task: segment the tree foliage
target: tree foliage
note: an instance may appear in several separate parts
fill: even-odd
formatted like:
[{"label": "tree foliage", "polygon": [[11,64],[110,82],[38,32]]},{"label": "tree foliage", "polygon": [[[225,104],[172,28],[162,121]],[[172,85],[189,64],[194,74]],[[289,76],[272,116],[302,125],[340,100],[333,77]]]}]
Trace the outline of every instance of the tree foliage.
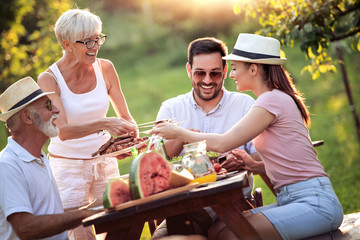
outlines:
[{"label": "tree foliage", "polygon": [[0,16],[1,22],[0,35],[0,92],[2,92],[12,83],[26,76],[31,76],[35,79],[38,74],[46,69],[49,65],[60,57],[61,53],[60,45],[56,43],[56,38],[53,29],[57,18],[66,10],[70,8],[71,0],[0,0]]},{"label": "tree foliage", "polygon": [[336,42],[345,39],[349,40],[344,45],[360,51],[359,33],[360,31],[360,0],[237,0],[234,4],[234,9],[235,13],[244,15],[247,19],[256,17],[263,28],[257,33],[274,37],[281,40],[282,44],[292,47],[295,42],[299,42],[301,50],[311,59],[311,64],[302,69],[311,73],[314,79],[318,78],[320,74],[330,71],[336,71],[335,62],[328,53],[331,42]]}]

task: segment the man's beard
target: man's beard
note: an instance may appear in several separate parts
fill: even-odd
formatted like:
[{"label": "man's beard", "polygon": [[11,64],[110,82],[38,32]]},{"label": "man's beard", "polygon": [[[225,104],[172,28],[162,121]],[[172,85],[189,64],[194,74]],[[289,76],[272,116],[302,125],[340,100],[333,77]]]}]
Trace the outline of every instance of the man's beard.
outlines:
[{"label": "man's beard", "polygon": [[52,124],[53,120],[57,118],[58,118],[58,114],[53,114],[50,119],[49,121],[44,122],[41,118],[41,117],[37,112],[33,112],[35,120],[34,123],[37,128],[47,136],[51,138],[57,136],[59,132],[58,128]]},{"label": "man's beard", "polygon": [[[194,90],[196,95],[201,99],[205,101],[210,101],[217,97],[220,92],[221,92],[222,88],[222,83],[220,88],[216,88],[214,93],[212,94],[214,95],[207,96],[202,94],[201,89],[201,85],[203,84],[197,84],[197,87],[195,88],[193,87]],[[214,86],[216,87],[220,86],[218,85]],[[215,85],[214,83],[213,85]]]}]

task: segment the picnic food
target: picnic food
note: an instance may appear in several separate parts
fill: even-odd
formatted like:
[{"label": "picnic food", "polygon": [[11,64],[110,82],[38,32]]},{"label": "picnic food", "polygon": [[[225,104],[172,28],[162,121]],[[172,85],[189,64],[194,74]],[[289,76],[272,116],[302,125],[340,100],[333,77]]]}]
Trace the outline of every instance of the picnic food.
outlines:
[{"label": "picnic food", "polygon": [[170,180],[169,178],[169,183],[171,187],[180,187],[190,183],[194,178],[192,174],[187,170],[183,168],[180,172],[173,170],[171,173]]},{"label": "picnic food", "polygon": [[145,142],[148,140],[148,137],[140,138],[136,137],[136,133],[128,133],[130,134],[125,134],[116,138],[112,137],[95,152],[92,155],[93,157],[99,155],[109,154],[115,152],[125,149],[129,148],[129,151],[125,153],[120,154],[116,157],[120,159],[126,157],[131,156],[131,147],[141,143],[145,143],[139,146],[138,149],[139,151],[145,148],[146,148],[147,144]]},{"label": "picnic food", "polygon": [[105,190],[103,194],[103,204],[104,208],[111,208],[116,206],[120,204],[131,200],[130,192],[128,183],[124,180],[119,178],[114,178],[109,181]]},{"label": "picnic food", "polygon": [[223,166],[219,163],[216,163],[213,165],[216,173],[216,175],[222,175],[228,173],[226,169],[222,167]]},{"label": "picnic food", "polygon": [[130,193],[133,199],[137,199],[146,197],[159,192],[166,190],[170,188],[169,182],[171,174],[171,169],[168,163],[158,152],[154,151],[148,151],[139,154],[133,161],[129,173]]},{"label": "picnic food", "polygon": [[210,161],[212,162],[216,162],[219,155],[217,152],[209,151],[207,151],[206,154]]}]

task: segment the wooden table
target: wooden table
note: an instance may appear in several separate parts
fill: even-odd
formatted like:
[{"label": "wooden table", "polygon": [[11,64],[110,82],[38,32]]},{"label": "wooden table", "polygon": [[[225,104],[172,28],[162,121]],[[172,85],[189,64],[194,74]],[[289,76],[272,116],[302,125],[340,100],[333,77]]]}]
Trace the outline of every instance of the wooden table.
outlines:
[{"label": "wooden table", "polygon": [[107,232],[106,240],[117,239],[115,240],[123,239],[136,240],[140,238],[142,231],[145,222],[155,219],[161,219],[193,211],[206,206],[211,206],[217,214],[240,239],[260,239],[258,234],[242,215],[240,212],[249,208],[243,195],[242,188],[247,187],[248,183],[247,172],[245,171],[239,173],[234,176],[217,181],[213,183],[209,183],[205,186],[200,186],[197,188],[147,202],[112,212],[102,212],[83,220],[83,225],[86,226],[94,225],[97,234]]}]

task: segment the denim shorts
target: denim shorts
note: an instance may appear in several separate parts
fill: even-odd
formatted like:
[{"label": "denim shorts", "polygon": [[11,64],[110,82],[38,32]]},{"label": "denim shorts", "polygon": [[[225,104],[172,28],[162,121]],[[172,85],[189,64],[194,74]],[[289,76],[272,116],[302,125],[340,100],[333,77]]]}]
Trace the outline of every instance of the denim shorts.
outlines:
[{"label": "denim shorts", "polygon": [[341,225],[343,218],[343,212],[342,207],[333,189],[330,181],[328,177],[317,177],[311,179],[284,186],[276,190],[277,198],[277,203],[262,207],[256,208],[251,210],[252,214],[262,212],[275,227],[282,237],[284,239],[301,239],[318,235],[337,229]]}]

